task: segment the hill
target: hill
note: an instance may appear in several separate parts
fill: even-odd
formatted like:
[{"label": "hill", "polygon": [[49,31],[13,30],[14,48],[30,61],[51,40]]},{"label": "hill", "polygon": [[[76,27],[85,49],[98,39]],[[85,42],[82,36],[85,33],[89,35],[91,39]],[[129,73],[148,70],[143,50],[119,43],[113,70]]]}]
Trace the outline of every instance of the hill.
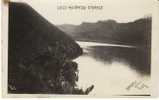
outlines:
[{"label": "hill", "polygon": [[95,23],[93,23],[83,22],[82,24],[78,25],[71,25],[67,24],[63,25],[59,25],[58,28],[65,32],[75,39],[75,40],[86,41],[91,41],[108,43],[123,44],[133,45],[142,46],[147,46],[151,44],[151,17],[146,17],[148,18],[143,18],[136,20],[133,22],[123,23],[119,23],[114,20],[111,20],[99,21]]},{"label": "hill", "polygon": [[76,94],[74,93],[82,94],[86,93],[81,89],[75,88],[78,80],[78,74],[77,76],[78,67],[77,63],[72,61],[75,57],[76,58],[82,54],[82,50],[78,44],[69,36],[60,30],[54,25],[49,22],[39,14],[30,6],[24,3],[9,3],[9,38],[8,61],[8,92],[11,93],[43,93],[66,94]]}]

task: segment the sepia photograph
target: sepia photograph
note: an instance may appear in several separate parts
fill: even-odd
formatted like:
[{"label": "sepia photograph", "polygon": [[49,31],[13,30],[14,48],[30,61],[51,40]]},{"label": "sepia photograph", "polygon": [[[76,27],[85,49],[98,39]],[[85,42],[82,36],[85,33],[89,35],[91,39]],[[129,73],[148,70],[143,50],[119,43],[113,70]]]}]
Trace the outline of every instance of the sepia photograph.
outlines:
[{"label": "sepia photograph", "polygon": [[152,83],[152,34],[153,8],[154,4],[153,0],[78,0],[7,0],[6,4],[8,8],[8,31],[7,66],[6,79],[7,81],[5,85],[7,94],[18,96],[25,94],[29,94],[33,96],[39,94],[48,96],[47,95],[73,96],[104,97],[114,96],[121,97],[151,97],[153,88]]}]

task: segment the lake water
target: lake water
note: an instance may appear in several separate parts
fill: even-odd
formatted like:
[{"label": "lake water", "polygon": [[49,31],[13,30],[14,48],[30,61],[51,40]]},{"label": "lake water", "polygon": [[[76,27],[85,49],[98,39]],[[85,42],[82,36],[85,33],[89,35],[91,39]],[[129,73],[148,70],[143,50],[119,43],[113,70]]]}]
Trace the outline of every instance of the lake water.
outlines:
[{"label": "lake water", "polygon": [[[78,63],[79,75],[79,79],[78,83],[77,83],[79,87],[85,89],[90,86],[94,84],[94,89],[91,91],[89,95],[101,96],[112,95],[117,95],[128,94],[132,95],[139,94],[150,94],[150,75],[146,73],[149,73],[149,69],[148,65],[143,62],[147,61],[145,54],[141,54],[140,49],[139,50],[134,46],[123,45],[111,44],[100,43],[92,42],[83,42],[77,41],[78,44],[82,47],[84,52],[83,55],[74,60],[74,61]],[[137,83],[141,83],[138,85],[142,85],[144,84],[149,86],[141,89],[138,89],[134,87],[128,90],[126,88],[134,81]]]}]

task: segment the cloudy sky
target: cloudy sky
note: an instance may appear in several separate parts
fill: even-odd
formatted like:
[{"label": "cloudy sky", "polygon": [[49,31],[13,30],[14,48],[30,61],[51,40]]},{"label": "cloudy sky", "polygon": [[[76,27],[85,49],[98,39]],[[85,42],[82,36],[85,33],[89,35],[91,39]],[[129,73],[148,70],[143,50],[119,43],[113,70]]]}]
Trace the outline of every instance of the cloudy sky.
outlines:
[{"label": "cloudy sky", "polygon": [[[81,24],[83,21],[88,22],[95,22],[99,20],[102,20],[113,19],[119,22],[128,22],[133,21],[139,18],[141,18],[148,15],[151,15],[152,11],[153,0],[11,0],[14,1],[20,1],[28,3],[30,5],[42,15],[47,19],[54,24]],[[71,6],[79,5],[88,6],[103,6],[103,9],[101,10],[79,10],[58,10],[57,7],[62,5]]]}]

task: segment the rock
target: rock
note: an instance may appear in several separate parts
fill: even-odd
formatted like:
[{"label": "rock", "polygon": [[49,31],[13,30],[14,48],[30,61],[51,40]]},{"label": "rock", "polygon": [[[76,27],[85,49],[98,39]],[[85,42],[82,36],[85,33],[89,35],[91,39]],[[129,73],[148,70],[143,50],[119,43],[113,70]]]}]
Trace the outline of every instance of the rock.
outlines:
[{"label": "rock", "polygon": [[10,58],[15,60],[17,62],[23,62],[35,59],[36,57],[45,53],[49,53],[55,57],[58,58],[69,59],[73,59],[77,57],[82,54],[82,49],[78,46],[80,45],[76,44],[74,40],[70,38],[70,37],[50,23],[40,15],[32,8],[28,5],[23,3],[10,3],[9,6],[9,53]]},{"label": "rock", "polygon": [[78,71],[76,63],[71,61],[72,59],[76,58],[82,54],[82,50],[78,44],[71,38],[63,32],[50,23],[39,14],[32,8],[26,4],[22,3],[10,3],[9,6],[9,49],[8,54],[9,52],[8,61],[8,93],[41,93],[68,94],[72,94],[73,90],[76,85],[76,83],[78,76],[76,73]]}]

